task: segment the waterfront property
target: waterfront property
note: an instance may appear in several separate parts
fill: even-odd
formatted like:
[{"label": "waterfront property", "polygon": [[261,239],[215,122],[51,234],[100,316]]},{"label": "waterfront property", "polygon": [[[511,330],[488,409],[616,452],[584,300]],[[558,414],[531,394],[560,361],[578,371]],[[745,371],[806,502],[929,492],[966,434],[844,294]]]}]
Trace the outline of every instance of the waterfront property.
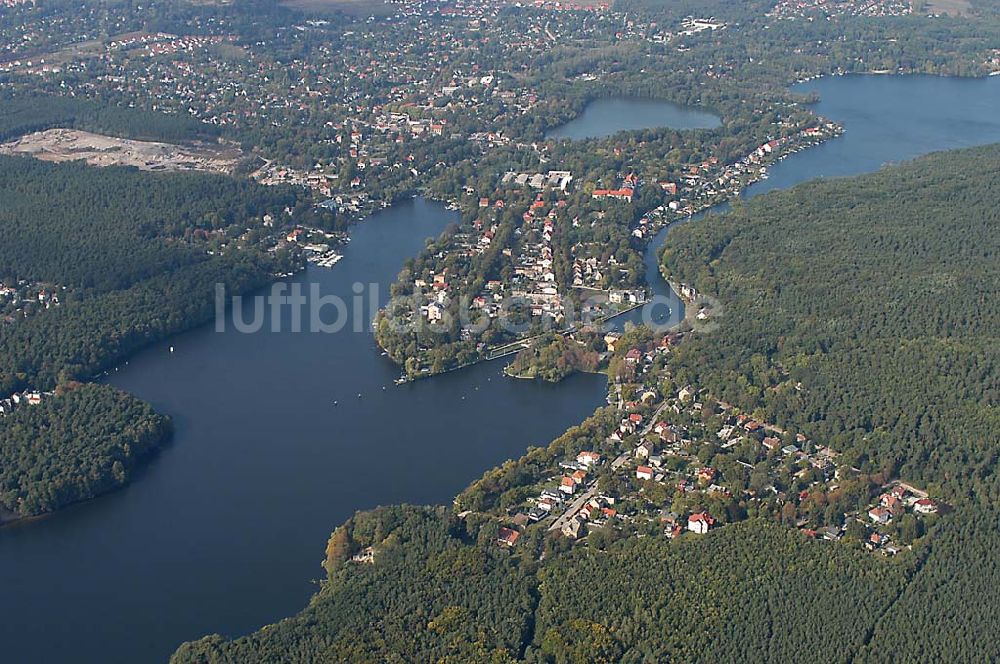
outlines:
[{"label": "waterfront property", "polygon": [[[118,660],[141,661],[166,658],[181,641],[211,633],[242,634],[300,609],[314,588],[306,581],[316,576],[318,553],[332,528],[358,509],[391,502],[446,502],[483,469],[520,454],[526,444],[542,444],[588,414],[604,395],[601,381],[578,376],[558,386],[501,380],[499,366],[488,365],[395,389],[391,383],[399,371],[378,354],[370,337],[347,343],[288,336],[215,335],[203,330],[174,340],[140,356],[114,381],[177,417],[176,441],[131,488],[48,520],[0,532],[0,584],[4,611],[19,618],[0,627],[9,659],[107,661],[110,643]],[[847,126],[844,136],[792,156],[771,168],[769,179],[751,189],[750,195],[813,178],[862,172],[928,151],[1000,140],[1000,79],[962,80],[919,77],[841,77],[805,83],[796,90],[820,92],[816,111]],[[319,277],[345,290],[353,280],[389,282],[404,260],[451,219],[431,219],[420,201],[387,211],[359,227],[337,268]],[[652,292],[670,297],[669,287],[659,274],[655,251],[667,231],[661,230],[647,252],[647,276]],[[164,598],[156,627],[134,607],[147,605],[150,597]],[[543,513],[560,505],[551,495],[536,504]],[[839,539],[839,527],[821,528],[818,538]],[[434,419],[439,411],[455,414],[447,427]],[[355,398],[350,409],[332,405],[347,394]],[[234,588],[247,589],[244,601],[232,603]],[[102,610],[95,613],[91,597],[102,596]]]}]

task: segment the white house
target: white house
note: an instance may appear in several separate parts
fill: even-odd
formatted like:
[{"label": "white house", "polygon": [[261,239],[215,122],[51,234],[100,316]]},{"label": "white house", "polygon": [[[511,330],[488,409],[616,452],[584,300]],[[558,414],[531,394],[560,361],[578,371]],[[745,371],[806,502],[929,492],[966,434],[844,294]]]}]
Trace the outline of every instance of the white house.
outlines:
[{"label": "white house", "polygon": [[559,490],[568,495],[574,494],[577,484],[571,477],[563,477],[560,484]]},{"label": "white house", "polygon": [[691,515],[688,520],[688,530],[699,534],[706,534],[715,523],[713,517],[706,513],[697,513]]},{"label": "white house", "polygon": [[881,524],[887,523],[891,517],[891,512],[887,509],[880,507],[869,509],[868,516],[873,522]]},{"label": "white house", "polygon": [[644,441],[637,446],[634,451],[635,458],[647,458],[654,453],[654,449],[652,443]]}]

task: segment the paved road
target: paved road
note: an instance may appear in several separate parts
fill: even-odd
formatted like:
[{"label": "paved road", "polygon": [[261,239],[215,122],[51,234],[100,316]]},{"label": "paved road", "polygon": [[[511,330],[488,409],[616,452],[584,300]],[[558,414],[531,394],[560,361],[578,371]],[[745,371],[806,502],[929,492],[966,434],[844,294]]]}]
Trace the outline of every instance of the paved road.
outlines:
[{"label": "paved road", "polygon": [[[581,494],[573,500],[565,511],[555,521],[549,528],[549,532],[559,530],[589,501],[597,494],[597,484],[595,480],[588,490]],[[665,403],[660,406],[640,433],[641,437],[647,435],[659,420],[660,416],[669,404]],[[622,466],[630,456],[630,452],[626,451],[613,460],[611,464],[611,469],[616,470]]]}]

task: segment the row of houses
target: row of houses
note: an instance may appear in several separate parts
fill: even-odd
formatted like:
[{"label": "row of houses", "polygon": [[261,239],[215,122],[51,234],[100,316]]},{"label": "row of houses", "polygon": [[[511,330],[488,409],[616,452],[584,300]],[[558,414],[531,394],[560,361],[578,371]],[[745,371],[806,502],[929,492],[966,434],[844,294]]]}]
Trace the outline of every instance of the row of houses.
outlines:
[{"label": "row of houses", "polygon": [[936,514],[939,510],[939,504],[928,496],[925,492],[918,490],[904,483],[895,483],[877,498],[877,503],[868,510],[867,515],[873,524],[886,524],[909,511],[921,515],[927,515]]},{"label": "row of houses", "polygon": [[628,202],[632,202],[635,192],[639,185],[638,176],[634,173],[628,173],[623,179],[617,188],[613,189],[595,189],[592,193],[593,199],[601,199],[608,198]]},{"label": "row of houses", "polygon": [[536,189],[550,188],[565,192],[573,180],[572,171],[551,170],[545,173],[539,173],[517,172],[511,171],[504,174],[501,179],[501,184],[506,186],[523,187],[527,186]]},{"label": "row of houses", "polygon": [[17,408],[25,406],[32,406],[40,404],[46,396],[51,396],[52,392],[28,391],[22,391],[11,395],[0,400],[0,416],[4,416],[11,413]]}]

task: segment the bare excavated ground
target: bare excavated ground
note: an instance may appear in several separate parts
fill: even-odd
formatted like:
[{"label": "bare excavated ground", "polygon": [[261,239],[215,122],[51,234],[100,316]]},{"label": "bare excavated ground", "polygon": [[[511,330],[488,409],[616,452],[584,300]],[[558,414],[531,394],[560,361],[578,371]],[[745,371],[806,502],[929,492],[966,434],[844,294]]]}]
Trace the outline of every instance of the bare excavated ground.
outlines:
[{"label": "bare excavated ground", "polygon": [[243,155],[238,147],[209,144],[180,145],[167,143],[130,140],[70,129],[52,129],[26,135],[8,143],[0,144],[0,154],[17,155],[28,155],[44,161],[59,162],[82,160],[93,166],[133,166],[141,170],[166,172],[181,171],[201,171],[221,173],[230,173]]}]

